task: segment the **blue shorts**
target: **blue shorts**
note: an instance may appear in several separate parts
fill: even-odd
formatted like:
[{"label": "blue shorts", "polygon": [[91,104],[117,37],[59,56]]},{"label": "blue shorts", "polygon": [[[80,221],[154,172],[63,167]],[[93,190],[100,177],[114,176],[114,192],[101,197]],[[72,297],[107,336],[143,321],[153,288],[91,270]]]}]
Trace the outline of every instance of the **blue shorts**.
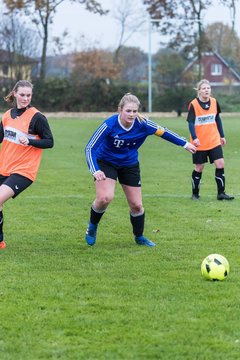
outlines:
[{"label": "blue shorts", "polygon": [[0,174],[0,185],[4,185],[3,184],[8,186],[14,191],[14,195],[13,198],[14,198],[27,188],[27,187],[31,185],[33,181],[19,174],[12,174],[8,176],[4,176]]},{"label": "blue shorts", "polygon": [[100,170],[104,172],[107,178],[110,178],[114,180],[118,180],[120,184],[122,184],[134,187],[141,187],[140,168],[139,163],[129,166],[120,166],[106,162],[102,160],[98,160],[98,163]]}]

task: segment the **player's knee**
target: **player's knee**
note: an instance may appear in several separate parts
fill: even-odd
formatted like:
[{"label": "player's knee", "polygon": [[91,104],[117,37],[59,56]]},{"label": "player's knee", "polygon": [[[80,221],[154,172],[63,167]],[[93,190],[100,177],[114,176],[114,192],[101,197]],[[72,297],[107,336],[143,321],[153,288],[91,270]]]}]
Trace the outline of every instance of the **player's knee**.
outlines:
[{"label": "player's knee", "polygon": [[141,203],[134,203],[136,204],[131,204],[131,212],[135,214],[139,214],[144,212],[144,211],[143,207]]},{"label": "player's knee", "polygon": [[219,159],[216,163],[216,167],[220,169],[224,168],[224,159]]},{"label": "player's knee", "polygon": [[0,196],[0,212],[2,210],[3,206],[3,205],[5,201],[4,197],[1,196],[1,193]]},{"label": "player's knee", "polygon": [[104,195],[98,198],[97,200],[98,204],[102,207],[100,208],[104,208],[107,207],[109,203],[113,200],[114,196],[115,195],[111,195],[108,194]]},{"label": "player's knee", "polygon": [[202,172],[204,168],[204,164],[198,164],[195,166],[195,170],[200,173]]}]

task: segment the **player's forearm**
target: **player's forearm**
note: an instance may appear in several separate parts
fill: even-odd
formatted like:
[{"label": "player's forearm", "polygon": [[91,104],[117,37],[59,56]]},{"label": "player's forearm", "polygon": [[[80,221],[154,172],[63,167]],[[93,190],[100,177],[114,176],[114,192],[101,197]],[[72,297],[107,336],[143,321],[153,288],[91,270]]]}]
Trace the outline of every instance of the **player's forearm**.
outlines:
[{"label": "player's forearm", "polygon": [[4,136],[4,130],[2,125],[2,121],[0,124],[0,143],[2,143]]},{"label": "player's forearm", "polygon": [[219,133],[221,138],[222,138],[226,137],[224,136],[224,132],[222,124],[222,121],[219,114],[217,114],[216,117],[216,122],[218,130]]},{"label": "player's forearm", "polygon": [[91,153],[93,152],[90,152],[86,151],[86,156],[87,164],[89,169],[92,174],[92,175],[101,169],[99,167],[98,165],[96,157]]},{"label": "player's forearm", "polygon": [[195,130],[195,126],[193,122],[189,122],[188,125],[191,136],[194,141],[196,138],[197,138]]},{"label": "player's forearm", "polygon": [[87,162],[89,169],[92,174],[100,170],[100,169],[97,162],[96,152],[98,148],[102,143],[107,135],[108,131],[107,123],[103,123],[93,134],[90,139],[85,148],[85,154]]},{"label": "player's forearm", "polygon": [[182,137],[166,128],[164,128],[164,133],[160,136],[164,139],[176,145],[181,146],[186,146],[187,142],[187,140],[183,137]]},{"label": "player's forearm", "polygon": [[47,139],[29,139],[29,145],[33,146],[34,147],[43,149],[52,148],[54,144],[53,139],[54,138],[51,138]]}]

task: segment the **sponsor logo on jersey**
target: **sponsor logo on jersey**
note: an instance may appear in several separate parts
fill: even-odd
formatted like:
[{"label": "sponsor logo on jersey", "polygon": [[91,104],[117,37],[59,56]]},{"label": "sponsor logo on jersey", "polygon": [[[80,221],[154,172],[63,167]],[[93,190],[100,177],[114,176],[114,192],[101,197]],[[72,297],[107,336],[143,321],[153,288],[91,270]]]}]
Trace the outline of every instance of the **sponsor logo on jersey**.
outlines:
[{"label": "sponsor logo on jersey", "polygon": [[4,138],[8,139],[9,141],[10,139],[14,141],[16,140],[16,134],[17,136],[16,132],[11,130],[5,129],[4,134]]},{"label": "sponsor logo on jersey", "polygon": [[31,134],[27,134],[19,130],[12,127],[6,126],[4,129],[4,140],[5,140],[16,143],[16,144],[20,144],[19,138],[22,137],[26,137],[29,139],[36,139],[36,136]]},{"label": "sponsor logo on jersey", "polygon": [[114,141],[114,146],[117,148],[121,148],[119,147],[123,146],[124,142],[124,140],[118,139],[120,140],[116,139]]},{"label": "sponsor logo on jersey", "polygon": [[215,114],[209,114],[207,115],[197,116],[195,121],[195,125],[203,125],[210,124],[215,122]]}]

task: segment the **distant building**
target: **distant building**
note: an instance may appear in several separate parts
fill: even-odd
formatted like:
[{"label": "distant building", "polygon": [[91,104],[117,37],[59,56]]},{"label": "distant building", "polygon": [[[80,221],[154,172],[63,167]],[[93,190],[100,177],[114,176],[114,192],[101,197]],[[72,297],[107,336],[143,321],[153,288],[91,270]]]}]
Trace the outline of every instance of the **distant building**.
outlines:
[{"label": "distant building", "polygon": [[31,80],[32,74],[32,70],[35,64],[36,64],[36,60],[29,57],[24,56],[14,53],[1,49],[0,50],[0,82],[3,84],[8,84],[17,80],[22,79]]},{"label": "distant building", "polygon": [[48,56],[46,59],[46,77],[59,77],[61,78],[68,77],[71,73],[73,65],[72,61],[72,57],[71,53],[66,55]]},{"label": "distant building", "polygon": [[[201,65],[201,78],[205,78],[209,80],[213,88],[222,89],[232,87],[240,87],[240,75],[224,60],[222,56],[215,52],[207,52],[202,54]],[[182,73],[181,79],[181,83],[187,83],[196,82],[198,78],[199,66],[197,57],[195,57],[185,68]]]}]

